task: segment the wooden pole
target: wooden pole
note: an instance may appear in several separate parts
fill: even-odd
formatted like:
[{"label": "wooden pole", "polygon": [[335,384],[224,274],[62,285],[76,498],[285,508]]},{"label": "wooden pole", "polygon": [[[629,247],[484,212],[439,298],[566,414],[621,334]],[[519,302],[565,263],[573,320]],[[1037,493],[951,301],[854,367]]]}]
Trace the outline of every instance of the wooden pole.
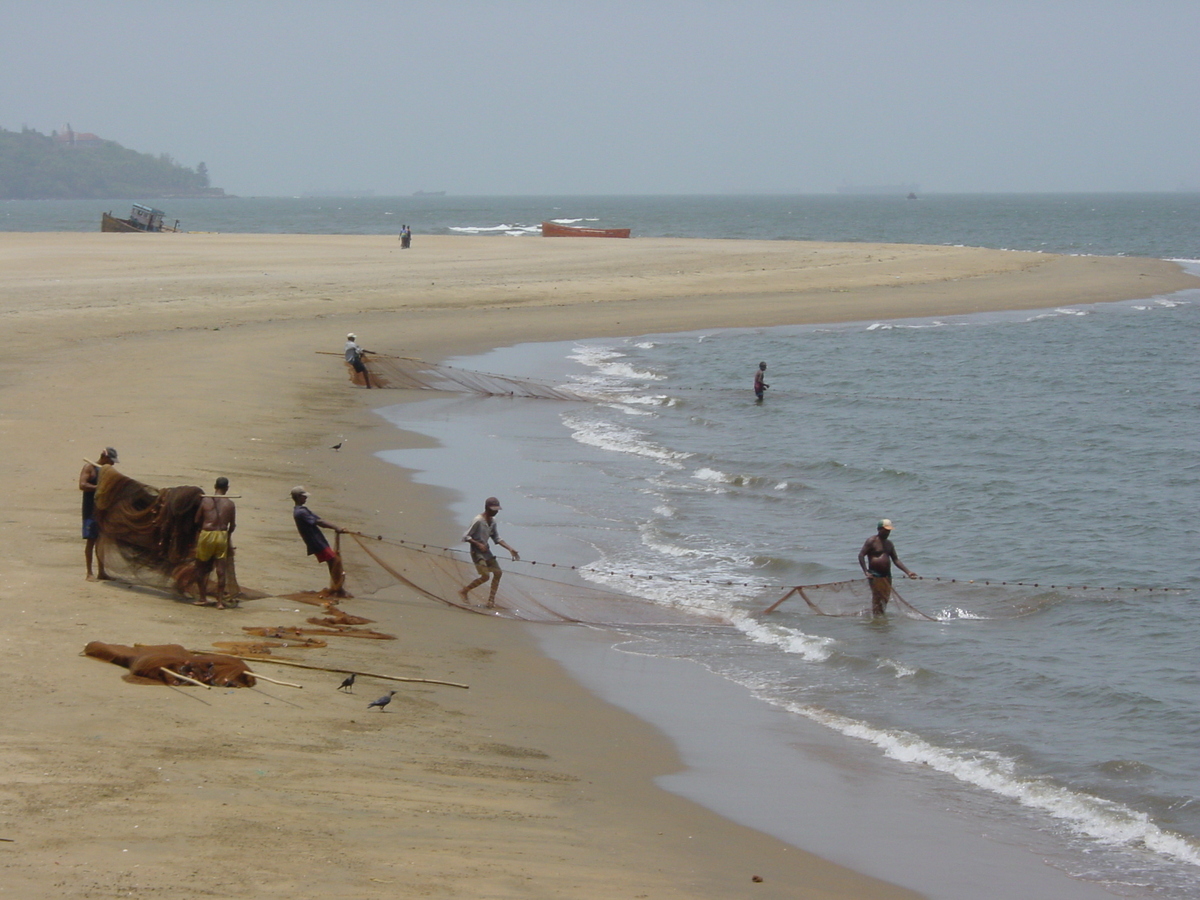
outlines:
[{"label": "wooden pole", "polygon": [[212,686],[196,679],[190,677],[174,671],[165,666],[160,668],[160,671],[167,673],[174,677],[186,682],[211,690]]},{"label": "wooden pole", "polygon": [[[352,674],[368,677],[401,682],[416,683],[427,683],[469,689],[469,685],[447,681],[397,676],[340,668],[327,667],[261,656],[234,656],[234,658],[249,662],[268,663],[339,674]],[[192,651],[200,653],[208,651]]]},{"label": "wooden pole", "polygon": [[302,689],[304,685],[279,680],[248,670],[248,674],[249,674],[256,678],[276,685],[287,686]]},{"label": "wooden pole", "polygon": [[793,587],[778,600],[764,611],[763,614],[768,614],[773,612],[785,601],[798,591],[798,588]]}]

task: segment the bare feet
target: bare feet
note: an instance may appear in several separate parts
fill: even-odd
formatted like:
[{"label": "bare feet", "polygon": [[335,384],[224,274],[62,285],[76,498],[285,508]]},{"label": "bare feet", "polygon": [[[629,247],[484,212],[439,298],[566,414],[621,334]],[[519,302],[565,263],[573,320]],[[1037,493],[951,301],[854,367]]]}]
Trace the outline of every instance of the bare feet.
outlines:
[{"label": "bare feet", "polygon": [[464,603],[468,603],[468,592],[466,588],[463,588],[458,591],[458,595]]}]

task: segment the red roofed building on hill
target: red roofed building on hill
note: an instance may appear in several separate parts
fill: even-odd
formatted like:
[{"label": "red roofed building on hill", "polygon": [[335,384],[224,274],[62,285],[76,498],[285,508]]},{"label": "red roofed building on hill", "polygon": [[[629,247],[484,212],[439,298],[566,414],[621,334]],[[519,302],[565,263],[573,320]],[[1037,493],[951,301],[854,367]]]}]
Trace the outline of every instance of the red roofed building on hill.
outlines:
[{"label": "red roofed building on hill", "polygon": [[69,123],[68,123],[64,132],[53,132],[52,137],[58,146],[83,147],[93,147],[102,145],[105,141],[95,134],[74,132]]}]

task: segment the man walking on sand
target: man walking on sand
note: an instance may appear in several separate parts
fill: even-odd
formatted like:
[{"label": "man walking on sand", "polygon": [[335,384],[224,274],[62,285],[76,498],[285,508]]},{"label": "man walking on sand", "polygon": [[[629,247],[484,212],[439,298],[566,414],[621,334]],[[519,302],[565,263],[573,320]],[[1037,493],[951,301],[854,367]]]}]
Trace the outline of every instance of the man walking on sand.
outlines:
[{"label": "man walking on sand", "polygon": [[231,537],[236,527],[236,506],[233,500],[223,496],[228,492],[229,480],[224,476],[216,478],[213,496],[204,497],[198,507],[195,519],[201,526],[196,548],[196,580],[199,596],[194,605],[207,606],[207,582],[209,574],[215,567],[217,578],[216,609],[225,609],[228,560],[232,551]]},{"label": "man walking on sand", "polygon": [[365,365],[364,355],[370,352],[358,346],[355,333],[348,333],[345,348],[345,359],[355,372],[361,374],[368,389],[372,387],[369,374]]},{"label": "man walking on sand", "polygon": [[872,615],[883,616],[892,591],[891,562],[893,562],[912,579],[918,578],[917,574],[911,571],[900,561],[890,537],[893,531],[893,525],[890,519],[881,519],[877,526],[877,534],[867,539],[859,553],[858,560],[860,567],[869,579],[872,592]]},{"label": "man walking on sand", "polygon": [[493,609],[502,573],[495,555],[491,552],[489,541],[508,550],[514,562],[519,560],[519,553],[500,538],[494,516],[502,509],[497,497],[489,497],[485,502],[484,512],[473,520],[463,538],[470,546],[471,558],[479,574],[478,578],[460,590],[459,595],[464,602],[468,602],[468,593],[474,588],[481,585],[490,578],[492,579],[487,607]]},{"label": "man walking on sand", "polygon": [[[86,462],[79,476],[79,489],[83,492],[82,503],[82,535],[85,541],[86,580],[90,581],[99,580],[107,580],[102,551],[97,544],[99,536],[99,526],[95,514],[95,492],[97,488],[101,466],[115,464],[118,459],[117,451],[111,447],[106,447],[100,455],[97,463]],[[97,574],[93,576],[93,554],[97,563]]]},{"label": "man walking on sand", "polygon": [[329,596],[346,598],[353,596],[344,590],[344,570],[340,555],[330,547],[321,529],[330,529],[341,535],[345,530],[321,518],[308,509],[305,505],[309,495],[304,487],[296,486],[290,491],[294,503],[293,516],[298,531],[306,546],[307,554],[315,556],[318,561],[327,563],[330,575],[330,587],[320,592],[323,596]]}]

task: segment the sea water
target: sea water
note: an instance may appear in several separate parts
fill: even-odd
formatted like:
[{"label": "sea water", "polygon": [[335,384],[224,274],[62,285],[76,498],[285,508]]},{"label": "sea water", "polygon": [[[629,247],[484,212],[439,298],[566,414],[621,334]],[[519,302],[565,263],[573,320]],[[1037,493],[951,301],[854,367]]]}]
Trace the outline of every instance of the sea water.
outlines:
[{"label": "sea water", "polygon": [[[168,225],[177,219],[186,231],[240,233],[397,234],[405,223],[413,230],[413,251],[419,251],[422,235],[490,235],[503,239],[538,236],[542,220],[632,229],[633,237],[658,237],[890,242],[973,246],[1053,252],[1200,259],[1200,192],[1164,194],[924,195],[913,201],[900,196],[788,195],[719,196],[479,197],[436,196],[351,198],[257,197],[193,200],[133,198],[164,209]],[[0,200],[0,231],[98,231],[101,211],[127,216],[131,200]]]},{"label": "sea water", "polygon": [[[732,622],[734,627],[613,635],[622,653],[692,661],[770,707],[919,773],[937,800],[985,822],[1076,878],[1139,895],[1188,898],[1200,890],[1200,697],[1194,519],[1200,494],[1199,368],[1200,290],[1138,301],[948,318],[654,335],[502,349],[455,365],[554,381],[605,394],[605,402],[572,404],[510,399],[437,400],[384,411],[394,423],[438,437],[444,448],[388,456],[424,479],[464,491],[454,511],[466,523],[483,495],[502,494],[504,536],[527,557],[592,566],[596,583]],[[922,580],[897,580],[897,591],[930,619],[816,615],[798,596],[763,614],[790,587],[858,579],[857,551],[882,517],[893,519],[898,554]],[[725,799],[722,812],[787,838],[788,827]],[[759,361],[768,362],[766,401],[756,403],[750,381]],[[461,467],[482,438],[489,447],[483,473]]]}]

